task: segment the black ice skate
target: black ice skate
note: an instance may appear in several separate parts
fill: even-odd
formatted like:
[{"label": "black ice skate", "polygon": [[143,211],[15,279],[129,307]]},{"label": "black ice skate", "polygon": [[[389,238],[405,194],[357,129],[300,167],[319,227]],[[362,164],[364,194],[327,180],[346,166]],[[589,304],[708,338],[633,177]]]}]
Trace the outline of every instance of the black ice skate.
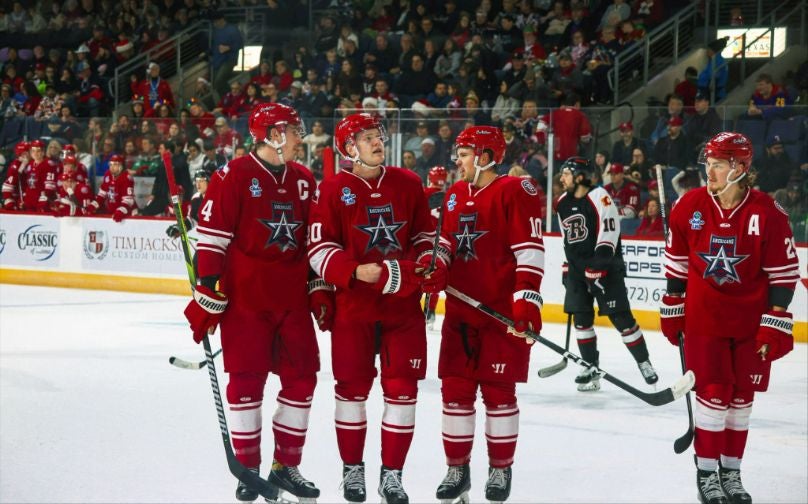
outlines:
[{"label": "black ice skate", "polygon": [[725,496],[720,483],[718,473],[714,471],[708,471],[697,469],[697,479],[698,495],[699,501],[703,504],[729,504],[729,500]]},{"label": "black ice skate", "polygon": [[[259,495],[259,492],[254,490],[246,485],[244,482],[239,481],[236,491],[236,496],[237,500],[245,502],[251,502],[257,499]],[[249,468],[250,471],[256,474],[260,472],[258,467],[253,468]]]},{"label": "black ice skate", "polygon": [[407,495],[403,488],[401,479],[402,477],[402,471],[388,468],[382,465],[380,477],[380,484],[378,490],[379,495],[382,497],[381,504],[408,504],[409,500]]},{"label": "black ice skate", "polygon": [[351,502],[364,502],[367,496],[365,482],[364,462],[354,465],[344,464],[343,469],[343,479],[340,487],[343,491],[343,495],[346,501]]},{"label": "black ice skate", "polygon": [[652,365],[649,360],[637,363],[643,377],[647,384],[654,384],[658,382],[658,376]]},{"label": "black ice skate", "polygon": [[320,494],[320,490],[315,487],[313,483],[305,479],[301,474],[297,466],[285,466],[273,460],[272,469],[268,477],[268,482],[280,489],[277,501],[283,501],[281,490],[287,492],[295,496],[300,503],[306,502],[313,503]]},{"label": "black ice skate", "polygon": [[750,495],[744,488],[741,481],[740,470],[729,469],[719,466],[719,478],[721,487],[731,504],[752,504],[752,499]]},{"label": "black ice skate", "polygon": [[595,391],[600,390],[600,385],[599,376],[596,369],[594,367],[590,367],[581,371],[574,381],[578,384],[577,390],[582,392]]},{"label": "black ice skate", "polygon": [[501,468],[497,468],[489,467],[489,474],[485,489],[486,498],[493,504],[497,503],[501,503],[508,499],[510,493],[512,473],[511,467]]},{"label": "black ice skate", "polygon": [[441,504],[469,504],[468,493],[470,489],[470,469],[468,464],[449,466],[447,474],[439,486],[436,493],[436,498],[441,500]]}]

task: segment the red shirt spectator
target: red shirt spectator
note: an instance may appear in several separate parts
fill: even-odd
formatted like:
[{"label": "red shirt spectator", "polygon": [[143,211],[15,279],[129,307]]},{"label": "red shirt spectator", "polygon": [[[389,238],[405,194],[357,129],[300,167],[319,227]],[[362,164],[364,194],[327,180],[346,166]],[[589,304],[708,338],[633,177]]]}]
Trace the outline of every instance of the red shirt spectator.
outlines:
[{"label": "red shirt spectator", "polygon": [[536,127],[536,137],[539,144],[546,144],[546,134],[551,125],[555,136],[554,147],[554,159],[562,161],[577,155],[580,142],[587,143],[592,139],[592,129],[588,118],[580,109],[580,99],[573,93],[568,93],[564,98],[562,107],[551,112],[541,117]]},{"label": "red shirt spectator", "polygon": [[648,201],[646,208],[646,214],[643,218],[635,234],[636,236],[647,237],[653,237],[664,238],[664,231],[662,219],[660,215],[660,204],[655,198]]}]

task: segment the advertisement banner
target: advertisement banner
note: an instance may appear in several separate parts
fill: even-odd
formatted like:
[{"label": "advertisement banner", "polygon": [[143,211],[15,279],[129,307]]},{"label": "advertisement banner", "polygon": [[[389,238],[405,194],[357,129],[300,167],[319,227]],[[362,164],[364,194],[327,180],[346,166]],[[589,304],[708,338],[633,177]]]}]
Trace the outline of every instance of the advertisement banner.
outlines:
[{"label": "advertisement banner", "polygon": [[52,217],[28,215],[23,217],[3,214],[0,217],[0,266],[17,266],[43,268],[57,268],[60,263],[60,234],[58,221]]},{"label": "advertisement banner", "polygon": [[99,271],[121,273],[127,272],[154,275],[174,275],[181,276],[185,274],[184,261],[180,240],[167,237],[166,230],[171,221],[130,219],[120,223],[116,223],[110,219],[82,219],[81,234],[82,253],[81,262],[82,270],[90,272]]}]

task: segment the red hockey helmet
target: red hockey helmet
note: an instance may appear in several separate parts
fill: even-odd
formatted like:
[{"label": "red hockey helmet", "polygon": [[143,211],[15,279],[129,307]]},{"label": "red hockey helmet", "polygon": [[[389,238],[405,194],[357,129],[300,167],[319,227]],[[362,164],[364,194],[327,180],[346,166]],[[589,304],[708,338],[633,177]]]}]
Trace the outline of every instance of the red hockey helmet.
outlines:
[{"label": "red hockey helmet", "polygon": [[66,144],[62,147],[62,151],[65,152],[69,152],[76,153],[77,150],[75,145],[73,144]]},{"label": "red hockey helmet", "polygon": [[75,156],[71,155],[66,155],[68,156],[65,156],[62,162],[66,165],[67,164],[77,165],[77,161]]},{"label": "red hockey helmet", "polygon": [[125,161],[124,156],[120,154],[114,154],[109,158],[109,163],[111,163],[115,162],[123,164]]},{"label": "red hockey helmet", "polygon": [[435,166],[431,168],[428,174],[428,181],[430,185],[437,187],[443,188],[446,182],[448,177],[448,173],[444,166]]},{"label": "red hockey helmet", "polygon": [[722,132],[711,138],[705,145],[699,158],[699,162],[706,165],[707,157],[726,160],[730,163],[731,169],[739,172],[738,180],[749,171],[753,157],[753,146],[749,138],[740,133],[732,132]]},{"label": "red hockey helmet", "polygon": [[503,135],[500,129],[492,126],[474,126],[465,129],[456,138],[454,147],[455,153],[458,148],[463,147],[468,147],[473,149],[476,157],[480,156],[487,150],[491,151],[493,156],[492,161],[489,165],[479,168],[484,169],[503,162],[506,148],[506,143]]},{"label": "red hockey helmet", "polygon": [[335,130],[334,139],[334,146],[338,153],[345,158],[353,161],[357,161],[359,157],[351,157],[347,151],[346,146],[350,143],[355,143],[355,136],[363,131],[374,129],[378,129],[383,143],[388,139],[385,128],[379,117],[366,113],[356,113],[346,117],[339,122]]},{"label": "red hockey helmet", "polygon": [[19,157],[23,155],[28,153],[30,146],[29,142],[23,141],[19,141],[15,146],[15,157]]},{"label": "red hockey helmet", "polygon": [[77,173],[75,172],[64,172],[60,174],[59,179],[61,181],[77,181]]},{"label": "red hockey helmet", "polygon": [[278,103],[271,103],[269,104],[260,104],[253,109],[248,122],[249,127],[249,131],[254,140],[255,144],[266,143],[276,148],[282,147],[285,143],[285,128],[280,129],[283,139],[279,145],[270,144],[270,138],[269,131],[271,127],[294,126],[298,128],[298,133],[301,138],[306,135],[306,130],[297,112],[291,107]]},{"label": "red hockey helmet", "polygon": [[29,146],[31,149],[36,148],[44,149],[45,148],[45,144],[42,140],[38,139],[37,139],[30,142]]}]

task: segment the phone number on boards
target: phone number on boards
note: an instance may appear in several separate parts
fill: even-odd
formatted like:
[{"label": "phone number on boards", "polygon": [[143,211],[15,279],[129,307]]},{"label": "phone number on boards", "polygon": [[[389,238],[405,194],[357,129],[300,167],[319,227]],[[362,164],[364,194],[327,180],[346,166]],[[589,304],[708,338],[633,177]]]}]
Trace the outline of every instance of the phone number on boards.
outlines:
[{"label": "phone number on boards", "polygon": [[628,286],[627,288],[629,300],[633,300],[643,302],[653,301],[654,302],[659,302],[666,291],[664,288],[658,288],[650,289],[646,287],[638,286]]}]

